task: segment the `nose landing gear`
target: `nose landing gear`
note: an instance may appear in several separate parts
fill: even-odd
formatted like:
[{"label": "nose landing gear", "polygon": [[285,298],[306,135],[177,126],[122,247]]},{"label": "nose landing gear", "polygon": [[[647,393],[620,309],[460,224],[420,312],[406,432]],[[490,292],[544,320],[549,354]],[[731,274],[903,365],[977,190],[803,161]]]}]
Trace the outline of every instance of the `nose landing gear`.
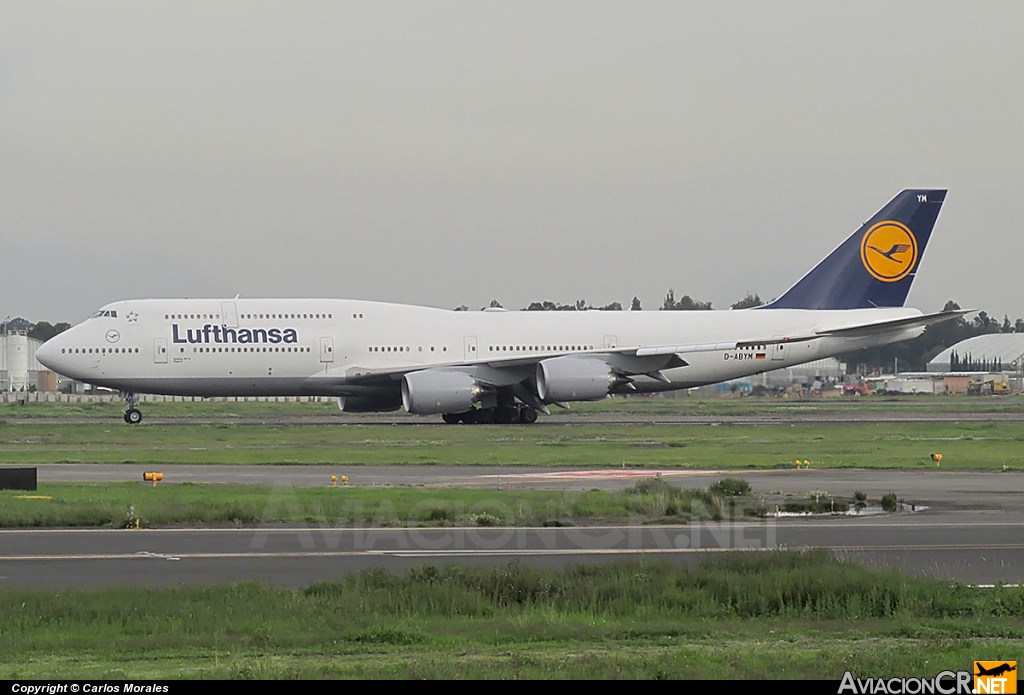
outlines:
[{"label": "nose landing gear", "polygon": [[139,424],[142,420],[142,415],[141,411],[137,409],[138,397],[133,393],[124,393],[123,396],[126,402],[126,408],[124,412],[123,418],[126,424],[134,425]]}]

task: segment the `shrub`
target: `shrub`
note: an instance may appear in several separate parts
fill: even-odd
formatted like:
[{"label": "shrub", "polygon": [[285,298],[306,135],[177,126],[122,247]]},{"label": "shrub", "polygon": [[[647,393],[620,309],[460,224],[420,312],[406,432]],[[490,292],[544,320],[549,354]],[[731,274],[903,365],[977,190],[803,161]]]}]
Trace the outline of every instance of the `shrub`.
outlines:
[{"label": "shrub", "polygon": [[427,520],[432,521],[445,521],[449,520],[449,513],[447,509],[441,508],[433,508],[427,517]]},{"label": "shrub", "polygon": [[897,508],[897,496],[892,491],[881,498],[881,506],[883,511],[888,512],[895,512]]},{"label": "shrub", "polygon": [[501,519],[486,512],[482,512],[479,514],[471,515],[470,518],[473,523],[477,526],[486,527],[491,527],[499,525],[501,523]]},{"label": "shrub", "polygon": [[736,478],[724,478],[709,486],[709,489],[712,493],[724,496],[744,496],[750,493],[751,487],[747,480]]},{"label": "shrub", "polygon": [[867,499],[867,494],[864,492],[859,490],[854,492],[854,497],[857,502],[865,502]]}]

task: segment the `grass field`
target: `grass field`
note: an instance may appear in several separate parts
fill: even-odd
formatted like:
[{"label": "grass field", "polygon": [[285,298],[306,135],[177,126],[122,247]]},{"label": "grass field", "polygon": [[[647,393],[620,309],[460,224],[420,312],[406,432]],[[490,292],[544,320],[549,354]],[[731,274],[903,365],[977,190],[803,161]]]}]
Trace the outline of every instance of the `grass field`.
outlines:
[{"label": "grass field", "polygon": [[647,562],[575,567],[559,573],[514,564],[492,569],[424,566],[400,577],[377,569],[294,592],[251,584],[154,590],[120,588],[97,591],[0,590],[0,678],[323,678],[346,677],[457,678],[838,678],[849,668],[859,677],[932,676],[944,669],[969,669],[974,659],[1018,659],[1024,631],[1024,589],[977,589],[839,563],[820,550],[721,555],[691,570]]},{"label": "grass field", "polygon": [[[1024,406],[1024,395],[977,397],[935,396],[930,395],[789,399],[773,397],[757,398],[699,398],[682,395],[677,398],[649,397],[617,397],[595,402],[574,403],[568,413],[555,408],[551,416],[556,419],[575,413],[635,413],[725,416],[731,415],[790,414],[844,411],[871,413],[894,411],[907,413],[990,412],[1019,412]],[[140,406],[148,418],[222,418],[299,416],[304,415],[337,416],[339,424],[345,422],[345,415],[339,412],[335,401],[309,402],[275,402],[255,401],[241,402],[210,399],[185,402],[146,402]],[[11,403],[0,403],[0,419],[17,419],[68,417],[92,417],[119,422],[123,408],[122,402],[46,403]]]},{"label": "grass field", "polygon": [[716,519],[744,517],[744,509],[756,510],[754,499],[732,497],[716,489],[687,490],[650,478],[622,491],[561,492],[533,490],[493,490],[402,488],[301,488],[242,485],[167,484],[152,488],[142,483],[76,484],[44,484],[31,494],[15,490],[0,491],[0,528],[39,527],[134,527],[146,527],[193,524],[324,523],[334,526],[358,523],[379,526],[491,526],[542,526],[615,521],[685,523],[693,517]]},{"label": "grass field", "polygon": [[179,464],[326,464],[363,465],[417,464],[618,467],[705,469],[765,469],[793,467],[795,459],[810,460],[812,467],[897,468],[933,468],[930,453],[942,452],[944,469],[1024,470],[1024,431],[1019,423],[842,423],[750,426],[710,425],[661,426],[581,424],[573,427],[453,426],[203,424],[147,425],[129,427],[118,421],[77,424],[43,424],[25,420],[7,420],[0,424],[0,464],[92,463]]}]

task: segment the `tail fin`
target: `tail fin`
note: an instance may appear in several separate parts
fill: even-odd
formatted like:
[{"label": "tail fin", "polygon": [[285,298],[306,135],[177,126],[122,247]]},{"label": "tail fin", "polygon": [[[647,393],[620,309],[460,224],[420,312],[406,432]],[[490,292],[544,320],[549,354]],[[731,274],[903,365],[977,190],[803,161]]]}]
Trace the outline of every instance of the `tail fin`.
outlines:
[{"label": "tail fin", "polygon": [[763,308],[821,309],[847,309],[903,306],[946,194],[946,190],[912,190],[903,190],[850,237],[778,299]]}]

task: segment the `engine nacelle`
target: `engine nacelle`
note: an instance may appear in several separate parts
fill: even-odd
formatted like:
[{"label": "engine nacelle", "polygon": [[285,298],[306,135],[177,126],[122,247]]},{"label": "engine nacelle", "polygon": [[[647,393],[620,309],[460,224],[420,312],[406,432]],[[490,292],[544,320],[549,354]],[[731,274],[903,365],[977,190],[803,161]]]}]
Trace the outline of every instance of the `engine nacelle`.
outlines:
[{"label": "engine nacelle", "polygon": [[469,410],[482,395],[484,391],[472,376],[463,372],[434,369],[408,373],[403,377],[401,388],[403,405],[408,412],[418,414],[434,414],[461,413]]},{"label": "engine nacelle", "polygon": [[599,400],[607,396],[610,392],[621,380],[603,360],[574,357],[558,357],[539,362],[537,369],[537,380],[538,394],[542,401],[549,402],[581,400]]},{"label": "engine nacelle", "polygon": [[343,396],[338,398],[338,405],[341,411],[349,413],[384,412],[397,410],[402,407],[402,399],[397,393],[392,396],[371,397],[363,396]]}]

